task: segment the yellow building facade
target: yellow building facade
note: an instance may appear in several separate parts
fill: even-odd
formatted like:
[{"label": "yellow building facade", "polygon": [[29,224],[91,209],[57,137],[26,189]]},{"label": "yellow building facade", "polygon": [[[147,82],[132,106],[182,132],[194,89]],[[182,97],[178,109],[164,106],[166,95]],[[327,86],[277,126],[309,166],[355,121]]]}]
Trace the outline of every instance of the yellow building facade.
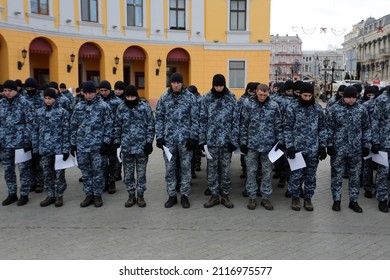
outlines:
[{"label": "yellow building facade", "polygon": [[153,105],[165,89],[170,75],[175,72],[183,73],[185,85],[195,84],[202,95],[210,89],[213,75],[219,72],[226,77],[228,87],[238,96],[242,94],[247,82],[254,81],[268,83],[269,75],[270,43],[270,0],[0,0],[0,83],[8,79],[19,79],[23,81],[29,77],[35,77],[41,85],[52,81],[63,82],[69,87],[78,87],[83,81],[92,80],[97,84],[102,80],[109,80],[113,86],[118,79],[138,87],[140,95],[146,97]]}]

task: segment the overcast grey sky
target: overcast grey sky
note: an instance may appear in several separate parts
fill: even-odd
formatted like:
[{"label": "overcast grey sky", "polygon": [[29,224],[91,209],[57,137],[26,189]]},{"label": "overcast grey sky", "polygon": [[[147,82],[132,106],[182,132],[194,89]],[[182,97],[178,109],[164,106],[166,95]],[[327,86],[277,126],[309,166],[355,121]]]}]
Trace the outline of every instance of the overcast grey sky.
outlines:
[{"label": "overcast grey sky", "polygon": [[378,19],[390,13],[390,0],[271,0],[271,35],[279,34],[284,36],[287,34],[291,36],[299,35],[303,42],[302,50],[328,50],[331,46],[341,48],[341,44],[344,39],[344,35],[351,31],[353,25],[371,16]]}]

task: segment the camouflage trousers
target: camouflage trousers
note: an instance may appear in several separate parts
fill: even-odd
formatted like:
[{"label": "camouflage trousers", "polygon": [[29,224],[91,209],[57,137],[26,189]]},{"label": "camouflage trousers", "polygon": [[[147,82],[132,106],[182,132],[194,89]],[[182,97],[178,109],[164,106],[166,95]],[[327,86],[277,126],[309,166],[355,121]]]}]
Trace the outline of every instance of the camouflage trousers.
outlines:
[{"label": "camouflage trousers", "polygon": [[344,172],[345,167],[348,163],[349,169],[349,200],[356,202],[358,199],[360,188],[360,176],[362,161],[361,155],[347,156],[343,156],[337,155],[331,158],[331,188],[332,196],[334,201],[340,201],[342,192],[342,176]]},{"label": "camouflage trousers", "polygon": [[77,159],[79,167],[82,173],[83,183],[84,184],[83,191],[87,196],[92,195],[97,196],[101,196],[103,192],[104,186],[104,169],[106,162],[106,156],[102,156],[99,151],[93,151],[89,152],[79,152],[77,155]]},{"label": "camouflage trousers", "polygon": [[111,152],[107,157],[106,155],[106,161],[105,168],[104,172],[105,182],[110,183],[115,182],[117,177],[119,176],[121,166],[117,157],[117,155],[116,150],[115,152]]},{"label": "camouflage trousers", "polygon": [[[10,194],[17,194],[17,182],[15,170],[15,153],[14,149],[2,149],[1,154],[2,163],[4,170],[4,178],[7,185],[9,195]],[[31,182],[31,160],[25,162],[17,164],[19,169],[21,189],[20,190],[20,195],[26,196],[29,194]]]},{"label": "camouflage trousers", "polygon": [[43,185],[44,180],[43,169],[40,160],[40,156],[36,158],[33,157],[31,161],[31,184],[34,185]]},{"label": "camouflage trousers", "polygon": [[[389,167],[384,166],[380,164],[379,163],[377,167],[376,184],[376,190],[377,188],[376,196],[378,201],[387,201],[388,199],[388,179]],[[390,151],[387,151],[388,161],[389,163],[390,161]]]},{"label": "camouflage trousers", "polygon": [[55,155],[51,156],[41,156],[41,163],[43,171],[44,185],[44,189],[49,197],[62,197],[64,192],[67,187],[65,176],[65,169],[59,170],[55,170]]},{"label": "camouflage trousers", "polygon": [[302,185],[304,186],[303,191],[304,189],[304,196],[309,198],[313,197],[315,190],[317,186],[316,181],[316,174],[319,161],[317,153],[309,155],[304,155],[304,159],[307,167],[291,171],[289,178],[288,185],[288,189],[293,197],[300,197],[300,189]]},{"label": "camouflage trousers", "polygon": [[[122,154],[123,159],[124,175],[124,180],[127,191],[129,195],[135,195],[136,192],[138,195],[142,195],[146,190],[146,171],[148,160],[148,156],[144,154],[133,155],[129,154]],[[134,175],[135,171],[137,175],[136,180]]]},{"label": "camouflage trousers", "polygon": [[268,199],[272,193],[271,175],[273,166],[272,162],[268,159],[268,153],[261,153],[251,149],[248,149],[248,153],[245,157],[245,161],[247,170],[246,187],[250,199],[255,199],[258,186],[258,182],[259,174],[258,170],[261,169],[261,179],[260,188],[263,199]]},{"label": "camouflage trousers", "polygon": [[212,147],[207,149],[213,159],[207,159],[207,171],[208,187],[212,194],[213,195],[217,195],[221,192],[226,195],[230,193],[232,188],[231,173],[231,162],[232,152],[230,152],[228,148],[222,147]]},{"label": "camouflage trousers", "polygon": [[363,160],[363,181],[362,179],[363,186],[365,191],[372,191],[373,187],[373,183],[374,181],[373,177],[374,169],[374,163],[370,157],[369,159]]},{"label": "camouflage trousers", "polygon": [[167,192],[169,196],[176,196],[176,192],[177,178],[177,169],[179,168],[177,165],[177,157],[179,157],[180,167],[180,191],[181,195],[189,196],[191,189],[192,176],[191,175],[191,164],[192,156],[193,152],[187,150],[185,144],[181,145],[166,145],[169,149],[172,154],[172,158],[169,162],[167,158],[164,151],[163,155],[165,163],[166,172],[165,176],[166,186]]}]

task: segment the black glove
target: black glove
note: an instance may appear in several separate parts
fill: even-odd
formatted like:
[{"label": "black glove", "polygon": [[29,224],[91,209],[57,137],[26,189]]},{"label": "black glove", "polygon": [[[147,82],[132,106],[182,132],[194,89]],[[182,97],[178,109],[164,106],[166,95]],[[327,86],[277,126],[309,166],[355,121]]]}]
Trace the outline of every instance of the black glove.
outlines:
[{"label": "black glove", "polygon": [[199,149],[203,151],[204,151],[204,145],[205,147],[206,143],[200,143],[198,146]]},{"label": "black glove", "polygon": [[157,148],[163,149],[163,144],[164,146],[165,142],[163,138],[159,138],[161,139],[157,139],[156,144]]},{"label": "black glove", "polygon": [[77,147],[76,145],[72,145],[70,148],[70,154],[74,157],[76,157]]},{"label": "black glove", "polygon": [[120,146],[120,144],[116,143],[117,144],[112,144],[111,147],[111,153],[114,154],[115,152],[115,155],[117,150]]},{"label": "black glove", "polygon": [[107,143],[103,143],[101,147],[101,149],[100,154],[103,155],[109,155],[111,149],[111,145]]},{"label": "black glove", "polygon": [[230,142],[229,141],[228,148],[230,152],[233,152],[238,148],[235,146]]},{"label": "black glove", "polygon": [[378,154],[380,149],[380,145],[378,144],[373,144],[371,149],[372,153],[377,154]]},{"label": "black glove", "polygon": [[284,151],[285,149],[286,151],[286,146],[284,144],[280,143],[278,143],[275,149],[275,151],[280,150]]},{"label": "black glove", "polygon": [[318,159],[322,161],[322,160],[326,159],[327,155],[325,147],[320,147],[318,153]]},{"label": "black glove", "polygon": [[246,155],[248,153],[248,149],[247,145],[241,145],[240,147],[240,151],[244,154]]},{"label": "black glove", "polygon": [[32,150],[32,145],[30,144],[24,144],[23,147],[24,152],[27,152]]},{"label": "black glove", "polygon": [[32,160],[36,162],[40,160],[40,156],[39,153],[34,151],[32,154]]},{"label": "black glove", "polygon": [[69,153],[63,153],[63,161],[66,161],[69,157]]},{"label": "black glove", "polygon": [[287,157],[291,159],[295,159],[295,156],[296,152],[295,147],[290,147],[292,148],[288,148],[286,151]]},{"label": "black glove", "polygon": [[151,154],[153,150],[153,146],[152,143],[146,143],[144,147],[144,152],[146,155],[150,155]]},{"label": "black glove", "polygon": [[191,151],[195,150],[198,145],[198,141],[190,138],[187,142],[186,145],[187,150]]},{"label": "black glove", "polygon": [[334,157],[336,155],[336,151],[334,147],[335,146],[329,146],[331,147],[327,147],[327,153],[330,157]]},{"label": "black glove", "polygon": [[368,156],[370,151],[369,148],[364,147],[362,150],[362,155],[363,157],[367,157]]}]

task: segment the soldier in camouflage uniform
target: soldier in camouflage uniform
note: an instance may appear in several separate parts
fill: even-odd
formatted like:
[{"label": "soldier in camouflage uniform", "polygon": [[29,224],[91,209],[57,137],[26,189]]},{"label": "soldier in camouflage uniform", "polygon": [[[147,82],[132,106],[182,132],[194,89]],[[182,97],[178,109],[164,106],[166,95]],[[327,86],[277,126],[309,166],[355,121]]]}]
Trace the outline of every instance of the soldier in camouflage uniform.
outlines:
[{"label": "soldier in camouflage uniform", "polygon": [[274,145],[279,142],[278,148],[281,148],[283,141],[283,135],[281,117],[278,104],[269,98],[269,89],[267,85],[263,84],[259,84],[256,91],[256,98],[246,106],[242,108],[240,124],[240,151],[245,154],[245,158],[247,167],[247,174],[246,187],[249,197],[249,201],[247,206],[249,210],[254,210],[257,206],[256,199],[258,162],[261,161],[261,191],[262,197],[261,204],[265,209],[270,210],[274,208],[269,199],[272,192],[271,178],[272,168],[272,164],[268,157],[268,154]]},{"label": "soldier in camouflage uniform", "polygon": [[[44,180],[42,167],[40,163],[40,158],[38,154],[33,154],[31,162],[31,183],[30,192],[34,191],[37,193],[43,192],[43,186]],[[26,94],[25,96],[28,101],[30,101],[33,106],[35,111],[43,107],[43,97],[42,92],[38,90],[39,87],[37,82],[35,79],[30,77],[25,80],[25,86]]]},{"label": "soldier in camouflage uniform", "polygon": [[[217,74],[213,76],[212,89],[204,95],[201,101],[200,138],[200,143],[206,144],[212,159],[207,159],[207,167],[208,187],[211,192],[210,199],[203,205],[206,209],[222,203],[226,208],[233,208],[234,206],[229,197],[231,190],[231,162],[232,152],[237,149],[238,145],[239,121],[239,110],[236,98],[234,94],[230,92],[226,85],[225,77],[221,74]],[[218,195],[221,194],[221,201]]]},{"label": "soldier in camouflage uniform", "polygon": [[51,81],[48,86],[49,88],[53,88],[56,92],[57,96],[56,102],[69,113],[69,116],[71,116],[73,112],[73,108],[70,100],[61,93],[59,89],[58,84],[57,82]]},{"label": "soldier in camouflage uniform", "polygon": [[[387,87],[385,91],[381,94],[381,98],[377,98],[376,103],[372,117],[372,134],[373,138],[372,143],[373,143],[372,150],[373,153],[379,153],[380,150],[386,152],[389,163],[390,161],[390,94],[389,87]],[[378,207],[380,211],[385,213],[389,212],[390,202],[387,206],[388,198],[388,181],[389,167],[378,164],[377,170],[376,185],[377,190],[376,197],[379,202]]]},{"label": "soldier in camouflage uniform", "polygon": [[298,98],[298,103],[288,107],[286,119],[284,125],[284,133],[287,157],[294,159],[296,152],[302,152],[304,159],[306,163],[306,167],[298,170],[291,171],[288,184],[288,188],[292,196],[292,210],[299,211],[301,207],[300,202],[300,189],[304,183],[304,208],[308,211],[313,211],[314,208],[311,200],[314,194],[316,187],[316,173],[319,161],[317,160],[324,160],[326,157],[327,136],[325,118],[322,107],[314,101],[314,86],[308,83],[302,83],[300,89],[300,94]]},{"label": "soldier in camouflage uniform", "polygon": [[69,127],[69,119],[68,112],[56,103],[56,93],[54,89],[49,88],[44,91],[44,106],[37,110],[34,123],[34,127],[32,139],[33,141],[33,153],[39,154],[41,158],[41,163],[44,175],[44,187],[47,194],[46,199],[39,203],[41,207],[45,207],[54,203],[56,207],[61,207],[63,204],[63,194],[67,186],[65,178],[65,170],[55,170],[55,155],[61,155],[64,161],[68,159],[69,155],[70,142]]},{"label": "soldier in camouflage uniform", "polygon": [[114,89],[115,95],[123,101],[124,99],[124,93],[126,86],[124,82],[122,81],[116,81],[114,85]]},{"label": "soldier in camouflage uniform", "polygon": [[106,158],[110,151],[113,131],[113,122],[110,116],[110,106],[97,96],[95,84],[91,81],[83,82],[83,89],[85,100],[78,103],[72,116],[70,125],[71,137],[71,153],[74,157],[77,151],[78,164],[81,171],[84,185],[84,191],[86,196],[83,202],[81,202],[80,207],[86,207],[93,204],[97,207],[103,206],[102,195],[104,184],[104,170]]},{"label": "soldier in camouflage uniform", "polygon": [[[107,162],[105,166],[105,191],[107,190],[109,194],[114,194],[116,191],[116,187],[115,182],[117,177],[120,172],[120,166],[119,161],[117,157],[117,149],[120,145],[118,144],[111,143],[111,150],[107,158],[108,158]],[[118,105],[122,103],[122,100],[116,96],[114,92],[111,89],[111,84],[106,80],[102,80],[99,85],[99,95],[103,100],[105,102],[109,105],[110,109],[110,116],[114,123],[116,112]]]},{"label": "soldier in camouflage uniform", "polygon": [[176,169],[178,168],[176,164],[176,158],[179,157],[181,174],[180,179],[181,204],[183,208],[189,208],[190,204],[188,198],[191,188],[191,162],[193,150],[195,150],[198,144],[199,124],[199,107],[195,97],[183,87],[183,76],[179,73],[173,73],[170,79],[170,86],[164,94],[160,98],[157,103],[155,116],[156,122],[156,146],[162,150],[165,145],[173,156],[169,162],[164,151],[164,157],[166,169],[166,174],[165,179],[169,198],[165,205],[168,209],[177,203],[176,187],[177,183]]},{"label": "soldier in camouflage uniform", "polygon": [[[372,157],[367,159],[363,160],[363,172],[361,180],[363,187],[365,191],[364,196],[367,198],[373,198],[373,189],[375,188],[374,181],[374,165],[376,168],[376,163],[372,161]],[[370,118],[370,122],[372,125],[372,116],[374,109],[376,101],[375,96],[375,88],[372,86],[370,86],[365,89],[363,97],[360,100],[360,102],[366,109]]]},{"label": "soldier in camouflage uniform", "polygon": [[67,88],[65,83],[61,83],[59,87],[60,94],[68,98],[71,104],[71,108],[74,108],[75,106],[75,99],[73,95]]},{"label": "soldier in camouflage uniform", "polygon": [[[192,178],[196,178],[196,175],[195,170],[198,171],[202,170],[201,169],[201,164],[202,148],[199,146],[197,146],[197,147],[193,152],[191,167]],[[202,99],[202,97],[198,91],[197,87],[195,85],[191,85],[186,89],[194,95],[198,103],[200,109],[201,97]]]},{"label": "soldier in camouflage uniform", "polygon": [[[261,83],[257,82],[249,82],[246,87],[245,93],[239,98],[238,103],[240,117],[243,109],[241,108],[244,106],[249,106],[249,102],[254,102],[257,97],[256,93],[257,89],[257,86]],[[246,179],[247,176],[245,158],[245,154],[241,153],[240,158],[241,165],[243,173],[240,176],[240,178]],[[261,184],[261,163],[259,159],[259,163],[257,175],[258,188],[257,195],[261,196],[260,186]],[[245,180],[244,186],[244,190],[242,191],[242,195],[243,197],[247,197],[249,196],[246,189],[246,182]]]},{"label": "soldier in camouflage uniform", "polygon": [[371,132],[369,118],[367,111],[362,105],[356,103],[357,92],[356,88],[352,86],[348,86],[344,90],[343,98],[329,109],[327,120],[328,139],[327,150],[328,155],[331,156],[331,189],[334,202],[332,208],[335,211],[341,211],[340,203],[341,199],[342,179],[342,175],[347,163],[348,165],[350,174],[349,179],[349,207],[355,212],[360,213],[364,212],[358,203],[358,199],[360,187],[360,176],[362,161],[362,157],[368,156],[371,145]]},{"label": "soldier in camouflage uniform", "polygon": [[[121,151],[123,160],[125,183],[129,197],[125,203],[125,207],[131,207],[136,204],[140,207],[145,207],[146,203],[144,197],[144,193],[146,190],[146,170],[149,156],[153,150],[152,145],[155,133],[155,122],[152,110],[146,102],[140,100],[136,87],[132,85],[125,88],[125,101],[118,106],[115,123],[115,144],[121,145]],[[137,174],[137,180],[134,175],[135,171]]]},{"label": "soldier in camouflage uniform", "polygon": [[11,80],[6,80],[3,85],[5,98],[0,99],[0,143],[2,164],[4,169],[4,175],[8,190],[8,197],[2,203],[2,205],[8,205],[17,201],[18,206],[24,205],[28,202],[28,198],[31,182],[31,160],[26,161],[18,164],[20,176],[21,187],[19,201],[17,194],[17,184],[15,170],[15,149],[22,149],[27,152],[32,150],[32,143],[31,134],[33,127],[34,109],[31,104],[22,96],[17,91],[17,86],[15,82]]}]

